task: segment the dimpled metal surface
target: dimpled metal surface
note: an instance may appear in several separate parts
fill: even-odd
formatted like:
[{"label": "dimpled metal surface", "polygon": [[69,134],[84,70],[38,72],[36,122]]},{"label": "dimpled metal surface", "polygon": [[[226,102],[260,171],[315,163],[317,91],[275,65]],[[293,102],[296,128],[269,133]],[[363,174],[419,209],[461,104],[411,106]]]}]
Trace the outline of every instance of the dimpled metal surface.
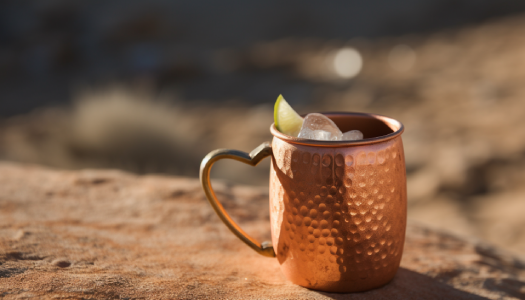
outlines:
[{"label": "dimpled metal surface", "polygon": [[333,147],[297,144],[274,137],[272,144],[273,153],[270,180],[270,205],[272,241],[282,271],[289,280],[304,287],[333,292],[352,292],[368,290],[388,283],[394,276],[399,266],[403,249],[406,224],[406,180],[404,156],[401,135],[394,138],[376,143]]}]

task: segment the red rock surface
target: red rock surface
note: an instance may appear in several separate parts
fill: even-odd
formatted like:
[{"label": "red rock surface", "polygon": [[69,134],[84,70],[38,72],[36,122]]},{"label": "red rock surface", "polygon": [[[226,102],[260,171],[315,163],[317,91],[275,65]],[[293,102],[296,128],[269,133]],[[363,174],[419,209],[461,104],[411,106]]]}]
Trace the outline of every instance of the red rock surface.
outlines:
[{"label": "red rock surface", "polygon": [[[277,260],[260,256],[236,239],[220,221],[205,199],[198,181],[194,179],[153,176],[140,177],[117,171],[58,171],[32,166],[2,163],[0,167],[0,297],[7,299],[31,298],[90,299],[375,299],[525,299],[525,263],[517,258],[479,242],[457,237],[412,223],[408,227],[406,244],[401,268],[393,281],[383,288],[359,294],[333,294],[309,290],[289,283],[282,277]],[[216,183],[216,190],[226,208],[245,230],[260,240],[269,240],[268,197],[266,189],[225,185]]]}]

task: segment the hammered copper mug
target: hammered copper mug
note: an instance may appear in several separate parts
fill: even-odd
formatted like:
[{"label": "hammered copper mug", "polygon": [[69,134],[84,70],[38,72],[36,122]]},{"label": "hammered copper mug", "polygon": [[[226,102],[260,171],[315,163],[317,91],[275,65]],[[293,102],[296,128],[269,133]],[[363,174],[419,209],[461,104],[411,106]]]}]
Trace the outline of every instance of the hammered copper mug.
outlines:
[{"label": "hammered copper mug", "polygon": [[[202,161],[200,175],[203,188],[209,201],[223,222],[246,244],[264,256],[276,257],[286,278],[296,284],[312,289],[330,292],[358,292],[380,287],[392,280],[399,266],[404,244],[406,224],[406,179],[404,155],[401,135],[404,129],[400,122],[384,116],[360,113],[325,113],[343,132],[355,129],[363,131],[364,139],[357,141],[315,141],[288,136],[280,132],[272,125],[270,129],[274,137],[272,143],[265,142],[249,154],[240,151],[224,149],[212,151]],[[210,183],[210,169],[217,160],[229,158],[255,166],[266,156],[271,156],[270,187],[270,214],[272,243],[266,242],[261,244],[249,236],[232,220],[218,201]]]}]

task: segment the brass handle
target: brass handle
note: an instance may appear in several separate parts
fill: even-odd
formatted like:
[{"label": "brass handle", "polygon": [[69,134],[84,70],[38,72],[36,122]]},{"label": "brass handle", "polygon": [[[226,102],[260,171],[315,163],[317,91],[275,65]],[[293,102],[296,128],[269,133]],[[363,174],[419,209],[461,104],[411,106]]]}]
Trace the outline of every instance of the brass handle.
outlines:
[{"label": "brass handle", "polygon": [[241,151],[226,149],[218,149],[211,152],[203,158],[200,168],[200,177],[201,183],[207,198],[217,214],[229,229],[240,239],[250,247],[260,254],[265,256],[272,257],[276,256],[271,242],[266,241],[261,244],[245,233],[231,218],[218,200],[211,186],[210,177],[210,172],[211,168],[216,161],[223,159],[233,159],[250,165],[255,166],[263,159],[268,156],[272,155],[272,150],[270,142],[265,142],[252,151],[250,154]]}]

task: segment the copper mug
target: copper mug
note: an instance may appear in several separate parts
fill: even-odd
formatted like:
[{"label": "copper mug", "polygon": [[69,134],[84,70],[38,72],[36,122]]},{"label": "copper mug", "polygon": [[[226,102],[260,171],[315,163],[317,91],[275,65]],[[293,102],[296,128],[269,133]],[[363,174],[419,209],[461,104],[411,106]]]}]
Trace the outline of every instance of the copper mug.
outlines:
[{"label": "copper mug", "polygon": [[[315,141],[288,136],[280,132],[272,125],[270,129],[274,137],[272,143],[265,142],[249,154],[237,150],[219,149],[211,152],[203,159],[200,170],[200,179],[208,200],[218,215],[234,234],[249,246],[262,255],[277,258],[285,277],[293,283],[312,289],[330,292],[358,292],[380,287],[392,280],[400,264],[405,238],[407,203],[405,162],[401,135],[404,129],[400,122],[384,116],[360,113],[325,113],[344,131],[357,129],[363,132],[365,139],[357,141]],[[266,156],[271,156],[270,187],[270,213],[272,243],[268,242],[259,243],[248,235],[231,219],[217,199],[210,183],[210,169],[217,160],[229,158],[255,166]]]}]

